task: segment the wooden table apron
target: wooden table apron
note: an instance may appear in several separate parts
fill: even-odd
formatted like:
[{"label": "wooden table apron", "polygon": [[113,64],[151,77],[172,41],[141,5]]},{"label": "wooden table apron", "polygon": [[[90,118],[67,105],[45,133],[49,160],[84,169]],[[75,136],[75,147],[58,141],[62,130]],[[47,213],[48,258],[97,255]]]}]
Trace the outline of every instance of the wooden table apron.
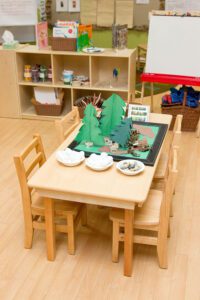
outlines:
[{"label": "wooden table apron", "polygon": [[[125,209],[125,230],[124,253],[124,275],[131,276],[132,272],[133,248],[133,227],[134,211],[135,205],[142,206],[147,197],[153,178],[162,148],[162,146],[153,167],[146,167],[142,174],[135,176],[125,176],[117,171],[114,164],[110,169],[104,172],[96,172],[89,169],[82,163],[81,165],[71,168],[63,166],[56,161],[55,151],[47,161],[32,177],[27,184],[36,190],[40,196],[44,197],[45,201],[46,235],[47,243],[47,257],[50,261],[55,259],[55,237],[54,214],[54,199],[61,199],[67,201],[71,201],[111,207],[116,207]],[[150,114],[150,122],[163,123],[170,125],[172,117],[170,115]],[[78,127],[69,137],[58,149],[65,149],[73,140],[77,133]]]}]

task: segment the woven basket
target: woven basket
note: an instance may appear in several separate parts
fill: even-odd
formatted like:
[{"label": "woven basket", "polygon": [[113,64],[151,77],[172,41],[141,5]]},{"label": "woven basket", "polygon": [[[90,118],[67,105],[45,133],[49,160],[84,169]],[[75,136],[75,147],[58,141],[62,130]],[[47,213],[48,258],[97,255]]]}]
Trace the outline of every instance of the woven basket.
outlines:
[{"label": "woven basket", "polygon": [[64,103],[63,99],[64,93],[61,93],[59,97],[61,101],[61,104],[42,104],[38,102],[37,102],[33,97],[31,101],[35,108],[35,110],[38,115],[51,116],[59,116],[61,114],[63,107]]},{"label": "woven basket", "polygon": [[195,131],[197,126],[200,115],[200,107],[194,108],[189,107],[184,104],[186,104],[186,100],[187,94],[185,94],[184,97],[183,104],[181,105],[170,105],[164,106],[166,105],[161,105],[161,109],[163,114],[171,114],[173,118],[170,126],[170,130],[172,130],[173,129],[176,117],[178,114],[182,114],[183,116],[182,127],[182,131]]},{"label": "woven basket", "polygon": [[51,46],[52,50],[61,51],[76,51],[77,45],[77,39],[75,38],[67,38],[53,37],[49,37],[49,43]]}]

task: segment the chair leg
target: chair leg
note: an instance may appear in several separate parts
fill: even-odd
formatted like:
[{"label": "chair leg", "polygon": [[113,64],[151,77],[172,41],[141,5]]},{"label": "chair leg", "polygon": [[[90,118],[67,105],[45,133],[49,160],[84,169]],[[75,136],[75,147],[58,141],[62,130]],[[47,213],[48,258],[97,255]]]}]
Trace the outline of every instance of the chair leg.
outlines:
[{"label": "chair leg", "polygon": [[120,228],[119,223],[118,221],[113,221],[113,230],[112,247],[112,262],[113,262],[117,263],[119,260],[119,232]]},{"label": "chair leg", "polygon": [[74,223],[74,219],[72,214],[71,214],[67,216],[67,220],[68,236],[68,252],[69,254],[74,255],[75,253],[75,236]]},{"label": "chair leg", "polygon": [[161,230],[159,230],[158,235],[157,253],[158,255],[159,267],[162,268],[166,269],[168,267],[167,258],[167,232],[168,228],[167,227],[166,233]]},{"label": "chair leg", "polygon": [[87,206],[85,203],[82,209],[81,220],[81,224],[84,226],[88,225],[87,224]]},{"label": "chair leg", "polygon": [[32,220],[32,216],[29,218],[28,219],[26,215],[25,220],[25,231],[24,242],[24,246],[26,249],[30,249],[32,248],[33,234],[34,232]]}]

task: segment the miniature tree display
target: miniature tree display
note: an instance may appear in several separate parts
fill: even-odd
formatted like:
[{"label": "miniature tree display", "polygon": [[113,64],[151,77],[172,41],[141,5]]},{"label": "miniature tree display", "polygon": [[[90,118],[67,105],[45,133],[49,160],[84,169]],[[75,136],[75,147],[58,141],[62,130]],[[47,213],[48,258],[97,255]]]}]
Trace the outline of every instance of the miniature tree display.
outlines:
[{"label": "miniature tree display", "polygon": [[122,98],[118,95],[116,94],[114,94],[110,97],[105,101],[104,101],[102,106],[103,110],[101,114],[100,127],[101,131],[103,136],[109,136],[112,131],[113,130],[120,124],[125,114],[125,109],[124,109],[126,105]]},{"label": "miniature tree display", "polygon": [[128,142],[130,138],[132,126],[132,118],[127,118],[120,122],[122,123],[116,127],[111,133],[110,137],[112,141],[117,143],[122,147],[126,147]]},{"label": "miniature tree display", "polygon": [[85,110],[84,113],[83,124],[79,131],[79,132],[75,139],[78,143],[91,142],[95,145],[98,146],[102,146],[106,143],[104,143],[104,138],[101,133],[101,131],[99,127],[99,123],[96,117],[96,111],[93,105],[92,104],[88,104],[90,105],[87,105]]}]

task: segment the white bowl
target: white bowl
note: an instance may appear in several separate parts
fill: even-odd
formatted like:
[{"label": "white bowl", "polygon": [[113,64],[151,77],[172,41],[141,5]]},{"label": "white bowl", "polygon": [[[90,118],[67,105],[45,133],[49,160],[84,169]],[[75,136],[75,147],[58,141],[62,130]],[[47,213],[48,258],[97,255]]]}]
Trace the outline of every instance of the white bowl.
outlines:
[{"label": "white bowl", "polygon": [[64,158],[60,155],[59,154],[59,150],[56,154],[56,158],[58,162],[66,166],[71,167],[78,165],[84,161],[85,159],[85,157],[80,157],[80,159],[77,159],[73,161],[69,160],[71,159]]},{"label": "white bowl", "polygon": [[[128,160],[123,160],[117,163],[116,166],[117,169],[124,174],[130,176],[136,175],[144,171],[145,167],[145,166],[141,161],[130,159],[126,159]],[[123,169],[122,166],[123,166],[125,162],[130,163],[136,163],[139,167],[139,169],[135,171],[132,171],[127,169]]]},{"label": "white bowl", "polygon": [[101,167],[97,167],[94,165],[89,163],[88,158],[85,163],[86,166],[93,170],[98,171],[103,171],[109,168],[113,165],[113,161],[112,161],[108,164],[102,167],[101,165]]}]

